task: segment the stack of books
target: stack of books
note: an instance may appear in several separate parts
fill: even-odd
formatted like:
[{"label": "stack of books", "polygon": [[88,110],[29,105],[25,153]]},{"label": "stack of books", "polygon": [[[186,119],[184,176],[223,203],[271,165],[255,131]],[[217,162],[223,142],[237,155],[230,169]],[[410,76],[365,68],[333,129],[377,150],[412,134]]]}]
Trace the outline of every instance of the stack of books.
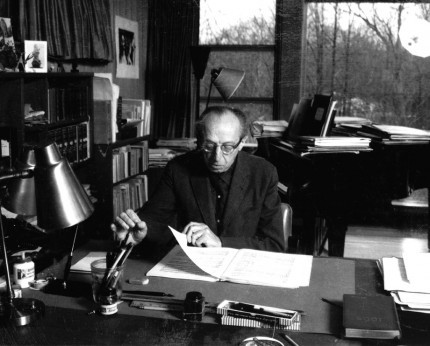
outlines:
[{"label": "stack of books", "polygon": [[430,265],[430,253],[404,253],[402,258],[394,257],[384,257],[378,260],[378,265],[383,275],[384,281],[384,289],[389,291],[394,300],[399,306],[401,310],[425,313],[430,313],[430,273],[428,269]]},{"label": "stack of books", "polygon": [[149,151],[149,167],[164,167],[167,163],[169,161],[175,157],[178,153],[176,151],[169,148],[150,148]]},{"label": "stack of books", "polygon": [[284,120],[278,120],[276,121],[255,121],[252,123],[251,130],[252,135],[256,138],[267,137],[282,137],[288,126],[288,122]]},{"label": "stack of books", "polygon": [[161,138],[157,140],[156,145],[159,147],[163,147],[170,148],[175,150],[184,151],[194,150],[197,146],[196,141],[198,140],[195,138],[173,138],[171,139]]}]

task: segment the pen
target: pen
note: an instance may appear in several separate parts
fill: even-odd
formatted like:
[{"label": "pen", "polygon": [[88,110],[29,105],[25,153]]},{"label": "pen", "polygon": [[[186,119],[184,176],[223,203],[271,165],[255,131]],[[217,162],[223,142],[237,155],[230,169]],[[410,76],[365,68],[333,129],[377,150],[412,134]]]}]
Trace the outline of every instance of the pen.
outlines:
[{"label": "pen", "polygon": [[295,346],[299,346],[299,344],[298,344],[290,337],[286,334],[284,333],[280,333],[280,335],[292,345]]},{"label": "pen", "polygon": [[339,308],[343,308],[343,306],[342,305],[329,300],[324,298],[321,298],[322,301],[326,303]]},{"label": "pen", "polygon": [[173,295],[162,292],[150,291],[132,291],[124,290],[123,293],[126,294],[145,295],[151,296],[168,297],[173,297]]},{"label": "pen", "polygon": [[270,316],[282,318],[291,318],[293,317],[295,312],[291,311],[291,313],[287,312],[272,310],[267,307],[264,308],[257,305],[255,305],[244,303],[233,303],[235,304],[231,304],[230,309],[237,310],[245,312],[252,314],[264,314]]}]

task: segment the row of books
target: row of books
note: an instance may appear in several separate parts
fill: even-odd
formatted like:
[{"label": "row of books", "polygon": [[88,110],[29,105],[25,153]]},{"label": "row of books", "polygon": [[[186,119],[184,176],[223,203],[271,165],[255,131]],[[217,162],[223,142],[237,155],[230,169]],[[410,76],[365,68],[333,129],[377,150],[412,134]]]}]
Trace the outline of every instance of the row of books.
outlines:
[{"label": "row of books", "polygon": [[[79,163],[89,160],[91,151],[90,149],[89,132],[89,122],[86,121],[78,124],[52,129],[46,132],[46,140],[49,142],[55,142],[57,145],[63,157],[66,157],[70,164]],[[37,135],[41,135],[41,133],[37,133]]]},{"label": "row of books", "polygon": [[47,119],[48,123],[55,123],[61,121],[80,119],[89,117],[89,106],[90,102],[88,94],[88,87],[84,87],[80,86],[76,87],[70,86],[71,87],[53,88],[48,89],[48,106]]},{"label": "row of books", "polygon": [[430,314],[430,274],[428,271],[430,264],[430,253],[411,253],[404,253],[402,257],[384,257],[378,260],[378,265],[382,273],[384,282],[384,289],[390,293],[402,311],[410,311]]},{"label": "row of books", "polygon": [[120,126],[119,131],[122,131],[128,128],[136,127],[136,134],[138,137],[148,135],[150,134],[151,118],[151,104],[150,100],[138,99],[133,99],[121,98],[119,103],[120,115],[118,112],[117,116],[119,119]]},{"label": "row of books", "polygon": [[148,169],[149,160],[148,149],[148,141],[144,141],[131,145],[125,146],[112,150],[112,162],[113,184],[123,180],[145,171]]},{"label": "row of books", "polygon": [[179,154],[179,153],[172,149],[168,148],[152,148],[150,149],[149,150],[149,167],[163,167],[172,159]]},{"label": "row of books", "polygon": [[163,167],[172,159],[177,156],[189,151],[196,149],[197,145],[197,139],[193,137],[191,138],[171,138],[173,139],[162,138],[158,139],[156,143],[157,148],[153,148],[149,149],[149,167]]},{"label": "row of books", "polygon": [[142,207],[148,199],[148,179],[146,175],[137,175],[137,176],[117,185],[113,186],[113,213],[114,218],[118,215],[125,210],[130,209],[136,210]]}]

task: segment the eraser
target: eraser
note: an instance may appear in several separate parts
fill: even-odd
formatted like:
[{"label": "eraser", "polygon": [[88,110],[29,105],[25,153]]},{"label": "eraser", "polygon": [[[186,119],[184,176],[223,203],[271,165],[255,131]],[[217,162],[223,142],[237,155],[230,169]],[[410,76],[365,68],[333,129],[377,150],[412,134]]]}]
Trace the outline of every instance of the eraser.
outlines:
[{"label": "eraser", "polygon": [[147,277],[144,277],[140,278],[132,278],[128,279],[128,283],[130,284],[139,285],[145,285],[149,283],[149,278]]}]

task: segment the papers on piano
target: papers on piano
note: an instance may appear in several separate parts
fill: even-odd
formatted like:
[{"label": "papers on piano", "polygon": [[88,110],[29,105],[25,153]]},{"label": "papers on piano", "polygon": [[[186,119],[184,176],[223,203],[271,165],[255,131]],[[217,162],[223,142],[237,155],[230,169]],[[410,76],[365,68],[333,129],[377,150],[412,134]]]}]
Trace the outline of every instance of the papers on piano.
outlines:
[{"label": "papers on piano", "polygon": [[392,143],[404,143],[421,141],[425,142],[430,140],[430,131],[410,127],[393,125],[371,124],[373,125],[362,125],[360,129],[357,131],[357,135],[365,136],[377,141],[382,141],[387,144]]},{"label": "papers on piano", "polygon": [[287,288],[295,288],[309,285],[312,263],[312,256],[281,253],[247,249],[219,248],[204,248],[188,246],[185,235],[170,228],[179,245],[175,247],[156,265],[148,272],[146,276],[157,276],[181,279],[211,281],[228,281],[238,283]]},{"label": "papers on piano", "polygon": [[252,123],[250,131],[255,138],[262,137],[281,137],[286,130],[288,125],[288,122],[284,120],[270,121],[261,121],[257,120]]},{"label": "papers on piano", "polygon": [[390,291],[396,303],[399,304],[402,310],[419,312],[424,313],[430,313],[430,273],[428,269],[430,265],[430,253],[404,253],[403,258],[391,257],[384,257],[377,262],[382,271],[384,280],[384,289]]},{"label": "papers on piano", "polygon": [[370,145],[371,139],[363,137],[335,136],[324,137],[306,136],[299,136],[294,143],[290,142],[280,141],[279,143],[298,151],[303,156],[314,153],[328,153],[351,152],[357,153],[361,151],[371,151]]}]

